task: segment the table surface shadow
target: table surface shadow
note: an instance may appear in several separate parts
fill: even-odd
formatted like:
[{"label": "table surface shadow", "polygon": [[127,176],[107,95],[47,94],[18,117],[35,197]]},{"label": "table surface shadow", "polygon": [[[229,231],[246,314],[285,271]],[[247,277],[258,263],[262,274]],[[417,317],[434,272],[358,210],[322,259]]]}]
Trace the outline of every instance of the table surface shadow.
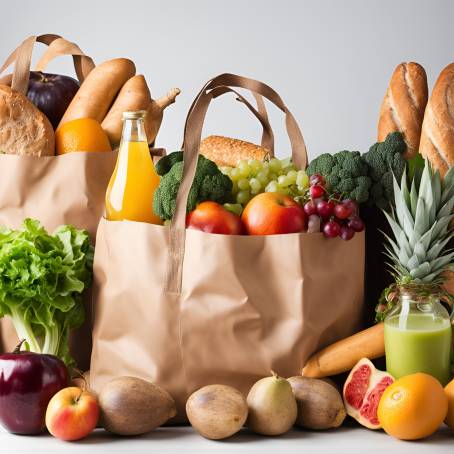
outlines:
[{"label": "table surface shadow", "polygon": [[454,432],[445,426],[426,440],[414,442],[407,442],[396,440],[388,436],[382,431],[372,431],[356,426],[349,426],[327,431],[315,431],[295,430],[278,437],[266,437],[258,436],[245,429],[229,439],[221,441],[206,440],[189,427],[162,427],[146,435],[138,437],[116,437],[99,428],[85,439],[77,442],[63,442],[52,437],[48,434],[37,436],[12,435],[0,428],[0,453],[28,453],[39,454],[68,453],[72,452],[100,454],[109,453],[157,453],[161,454],[174,453],[232,453],[289,454],[341,454],[372,453],[401,454],[452,453],[454,445]]}]

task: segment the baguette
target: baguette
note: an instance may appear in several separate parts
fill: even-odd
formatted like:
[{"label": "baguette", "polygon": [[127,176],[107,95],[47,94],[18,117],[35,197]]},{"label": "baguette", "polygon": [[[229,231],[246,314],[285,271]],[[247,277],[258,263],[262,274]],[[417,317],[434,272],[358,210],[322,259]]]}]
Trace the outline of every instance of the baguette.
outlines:
[{"label": "baguette", "polygon": [[176,98],[180,93],[180,89],[176,88],[173,88],[164,96],[156,100],[152,100],[148,107],[147,112],[145,119],[145,130],[147,138],[149,143],[153,143],[155,140],[161,124],[163,116],[163,112],[165,108],[174,103]]},{"label": "baguette", "polygon": [[5,85],[0,85],[0,152],[8,154],[13,154],[31,156],[47,156],[54,155],[54,151],[55,141],[53,128],[46,116],[21,93]]},{"label": "baguette", "polygon": [[439,76],[435,84],[425,112],[421,135],[420,148],[420,153],[430,161],[434,169],[438,169],[443,176],[446,173],[450,166],[454,165],[454,62],[445,68]]},{"label": "baguette", "polygon": [[102,127],[108,135],[112,148],[116,148],[120,142],[122,130],[122,114],[126,111],[133,111],[146,110],[151,102],[151,95],[145,79],[143,75],[135,75],[126,81],[126,82],[120,90],[115,100],[102,123]]},{"label": "baguette", "polygon": [[200,153],[209,159],[213,161],[219,166],[236,166],[240,160],[255,159],[262,161],[269,156],[269,150],[260,146],[242,140],[213,135],[206,138],[201,142],[200,149]]},{"label": "baguette", "polygon": [[59,126],[71,120],[82,118],[91,118],[96,120],[101,123],[104,119],[117,94],[128,79],[134,76],[136,71],[134,63],[130,60],[123,58],[119,58],[107,61],[96,67],[91,71],[83,83],[68,107],[60,122]]},{"label": "baguette", "polygon": [[405,157],[408,159],[412,157],[418,152],[423,118],[428,96],[427,77],[424,68],[419,64],[412,62],[398,64],[393,74],[381,106],[380,116],[378,126],[378,141],[383,142],[389,133],[397,131],[402,133],[407,146]]},{"label": "baguette", "polygon": [[302,371],[303,376],[314,378],[319,378],[331,376],[351,370],[360,359],[364,357],[371,359],[378,358],[385,355],[384,340],[384,324],[380,323],[369,328],[359,332],[347,338],[334,343],[321,350],[308,359]]}]

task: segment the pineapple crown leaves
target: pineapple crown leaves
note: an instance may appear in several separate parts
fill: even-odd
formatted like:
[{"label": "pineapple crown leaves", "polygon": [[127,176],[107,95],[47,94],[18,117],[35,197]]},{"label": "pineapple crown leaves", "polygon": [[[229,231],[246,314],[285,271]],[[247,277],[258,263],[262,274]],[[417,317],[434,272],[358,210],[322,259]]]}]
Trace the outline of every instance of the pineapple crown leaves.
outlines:
[{"label": "pineapple crown leaves", "polygon": [[454,216],[452,212],[454,207],[454,167],[450,168],[443,181],[438,171],[433,172],[429,163],[426,159],[424,168],[419,182],[415,176],[408,187],[406,170],[402,176],[400,185],[393,176],[394,200],[394,205],[390,213],[383,211],[393,232],[394,239],[385,234],[387,243],[385,247],[387,256],[391,261],[389,265],[395,278],[398,283],[407,283],[411,282],[425,284],[443,282],[442,274],[454,264],[454,250],[447,248],[449,241],[454,237],[454,233],[450,228],[450,223]]}]

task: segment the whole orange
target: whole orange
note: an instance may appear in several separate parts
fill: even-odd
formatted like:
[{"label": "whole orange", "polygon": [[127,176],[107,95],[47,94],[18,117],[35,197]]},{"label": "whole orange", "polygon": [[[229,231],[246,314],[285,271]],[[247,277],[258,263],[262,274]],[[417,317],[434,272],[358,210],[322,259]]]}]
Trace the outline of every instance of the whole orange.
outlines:
[{"label": "whole orange", "polygon": [[447,415],[445,419],[445,423],[452,429],[454,429],[454,380],[452,380],[445,386],[444,390],[448,400],[448,410]]},{"label": "whole orange", "polygon": [[443,388],[437,379],[425,373],[416,373],[400,378],[386,389],[380,400],[377,413],[379,421],[386,433],[396,438],[404,440],[414,440],[424,438],[434,433],[445,419],[448,409],[448,401]]},{"label": "whole orange", "polygon": [[59,155],[67,153],[80,151],[91,152],[104,152],[112,150],[108,137],[98,121],[90,118],[82,118],[67,122],[60,126],[55,133],[56,149],[56,153]]}]

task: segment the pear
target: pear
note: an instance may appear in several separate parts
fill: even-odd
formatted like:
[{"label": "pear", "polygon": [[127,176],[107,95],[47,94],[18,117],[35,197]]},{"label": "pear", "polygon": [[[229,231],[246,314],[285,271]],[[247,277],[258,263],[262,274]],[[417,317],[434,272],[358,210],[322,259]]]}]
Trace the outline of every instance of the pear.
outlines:
[{"label": "pear", "polygon": [[186,410],[188,418],[192,426],[203,436],[209,439],[218,440],[230,437],[239,431],[246,421],[248,410],[246,400],[242,394],[235,388],[228,386],[215,384],[206,386],[194,392],[189,398],[186,404]]},{"label": "pear", "polygon": [[285,379],[272,372],[272,376],[264,378],[256,382],[252,387],[247,397],[247,402],[249,410],[249,414],[246,425],[253,431],[259,434],[272,436],[282,434],[290,430],[295,422],[297,415],[297,404],[290,383]]}]

